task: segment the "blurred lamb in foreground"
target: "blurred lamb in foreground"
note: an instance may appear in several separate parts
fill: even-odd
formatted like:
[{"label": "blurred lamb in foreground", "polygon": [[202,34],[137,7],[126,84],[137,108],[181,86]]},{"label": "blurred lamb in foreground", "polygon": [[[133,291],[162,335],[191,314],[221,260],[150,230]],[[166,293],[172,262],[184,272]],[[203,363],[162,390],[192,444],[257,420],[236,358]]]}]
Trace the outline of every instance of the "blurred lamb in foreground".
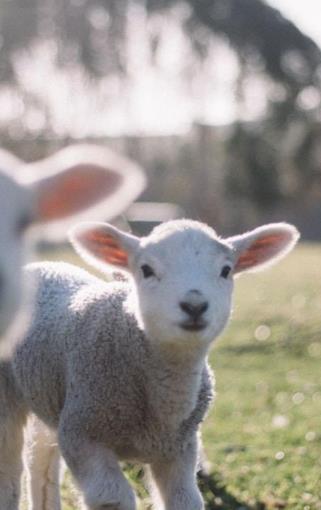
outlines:
[{"label": "blurred lamb in foreground", "polygon": [[[1,239],[0,258],[0,281],[1,291],[0,314],[0,353],[2,357],[10,353],[24,326],[23,314],[28,315],[27,305],[30,301],[29,294],[25,292],[22,271],[22,267],[27,258],[35,235],[63,239],[70,223],[82,218],[99,219],[110,219],[124,211],[143,189],[145,181],[142,171],[134,164],[103,147],[92,145],[75,145],[62,150],[50,157],[32,164],[27,164],[4,150],[0,150],[0,235]],[[19,309],[21,313],[17,316]]]},{"label": "blurred lamb in foreground", "polygon": [[[139,238],[102,223],[82,223],[71,231],[71,239],[76,249],[85,260],[103,271],[110,265],[128,274],[128,281],[107,283],[74,266],[62,263],[42,263],[29,265],[28,274],[38,282],[37,299],[30,330],[18,348],[13,361],[13,376],[21,394],[16,397],[16,403],[33,412],[49,427],[47,437],[43,428],[36,426],[27,457],[31,471],[29,494],[33,510],[59,510],[58,446],[82,492],[89,510],[136,510],[135,494],[117,463],[121,460],[135,461],[149,465],[157,507],[168,510],[203,510],[204,504],[196,482],[199,427],[213,398],[213,378],[207,363],[207,357],[210,346],[226,325],[230,314],[234,275],[263,268],[287,254],[295,246],[299,232],[293,227],[284,223],[267,225],[242,235],[221,240],[210,227],[194,221],[178,220],[157,226],[148,237]],[[11,487],[20,482],[16,471],[11,480]],[[2,487],[0,494],[2,501],[6,494]],[[20,451],[14,442],[16,456]]]}]

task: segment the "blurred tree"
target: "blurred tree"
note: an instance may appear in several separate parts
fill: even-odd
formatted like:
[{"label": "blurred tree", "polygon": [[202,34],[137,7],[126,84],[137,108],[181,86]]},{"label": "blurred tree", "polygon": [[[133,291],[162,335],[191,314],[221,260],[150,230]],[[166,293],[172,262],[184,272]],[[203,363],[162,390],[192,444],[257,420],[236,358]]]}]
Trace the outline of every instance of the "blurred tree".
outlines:
[{"label": "blurred tree", "polygon": [[[236,122],[227,144],[227,175],[226,186],[229,194],[250,201],[256,209],[275,206],[284,196],[297,200],[305,189],[304,183],[307,178],[312,188],[321,178],[315,149],[321,141],[320,128],[315,128],[320,109],[320,74],[321,52],[319,47],[278,11],[261,0],[1,0],[0,5],[0,86],[9,86],[25,96],[25,102],[44,113],[43,131],[51,127],[45,99],[28,88],[22,90],[17,69],[17,55],[30,49],[40,41],[54,41],[54,64],[65,72],[80,64],[91,83],[97,83],[107,76],[113,76],[126,81],[130,72],[128,30],[132,22],[132,8],[145,12],[150,61],[155,63],[166,33],[151,21],[157,17],[164,20],[175,11],[177,21],[185,34],[186,46],[190,49],[185,78],[187,84],[196,72],[195,62],[203,63],[204,69],[212,55],[213,46],[220,37],[234,50],[239,62],[239,75],[235,93],[240,105],[246,100],[249,78],[256,75],[262,76],[268,89],[269,107],[258,125]],[[207,172],[210,172],[210,162],[206,160]],[[292,126],[302,126],[296,132]],[[289,158],[288,149],[290,144],[292,153]],[[294,142],[290,140],[295,131]],[[205,180],[199,179],[196,186]]]},{"label": "blurred tree", "polygon": [[[0,5],[1,63],[1,81],[14,79],[14,56],[19,50],[29,48],[36,40],[55,38],[58,43],[57,62],[60,66],[69,65],[73,61],[81,61],[85,69],[92,75],[98,77],[111,72],[126,73],[126,55],[128,10],[131,5],[137,5],[146,9],[149,14],[160,13],[165,17],[174,6],[186,7],[181,21],[188,38],[192,41],[194,50],[199,58],[205,57],[210,50],[213,34],[220,35],[226,39],[240,57],[242,64],[247,67],[257,67],[261,65],[270,77],[283,84],[292,96],[306,86],[319,84],[318,71],[321,53],[316,44],[278,11],[260,0],[3,0]],[[152,33],[150,38],[151,48],[157,51],[157,34]]]},{"label": "blurred tree", "polygon": [[[257,63],[257,58],[261,59],[266,71],[272,78],[281,82],[290,87],[299,88],[316,82],[316,72],[320,64],[320,50],[314,42],[300,31],[293,23],[288,20],[277,10],[271,7],[261,0],[185,0],[191,8],[190,15],[186,20],[185,25],[187,32],[195,40],[195,49],[201,48],[202,52],[212,33],[223,35],[242,58],[245,64]],[[146,0],[146,7],[152,10],[165,9],[176,2],[172,0]],[[209,31],[206,39],[204,30],[199,31],[203,27],[207,27]],[[201,41],[197,38],[200,32]]]},{"label": "blurred tree", "polygon": [[[253,202],[257,207],[264,208],[275,204],[281,199],[281,190],[277,168],[277,154],[273,146],[268,139],[264,138],[256,125],[237,123],[228,141],[227,150],[229,163],[227,166],[227,179],[226,183],[231,196],[241,197]],[[235,163],[237,159],[238,163],[235,168]],[[242,154],[242,159],[238,157]]]}]

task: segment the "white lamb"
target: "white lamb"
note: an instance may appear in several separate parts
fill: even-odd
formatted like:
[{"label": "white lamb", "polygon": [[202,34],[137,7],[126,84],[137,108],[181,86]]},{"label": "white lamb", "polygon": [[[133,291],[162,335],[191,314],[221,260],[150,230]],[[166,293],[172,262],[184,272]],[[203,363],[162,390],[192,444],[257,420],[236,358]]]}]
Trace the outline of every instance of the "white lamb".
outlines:
[{"label": "white lamb", "polygon": [[[30,331],[16,352],[13,365],[15,378],[18,385],[16,400],[26,412],[31,410],[53,430],[57,431],[60,450],[83,494],[86,505],[92,510],[134,510],[136,506],[134,493],[117,463],[121,460],[137,461],[149,466],[158,508],[169,510],[200,510],[205,507],[196,480],[198,449],[198,430],[213,397],[213,379],[207,363],[207,353],[214,339],[221,333],[229,318],[234,276],[241,272],[261,269],[290,252],[299,237],[294,227],[284,223],[263,226],[243,235],[223,240],[209,227],[194,221],[180,220],[163,224],[143,239],[122,232],[106,224],[86,223],[72,229],[71,238],[76,249],[85,260],[103,271],[110,264],[130,274],[129,281],[107,283],[78,268],[62,263],[42,263],[30,265],[27,272],[39,281],[36,308]],[[31,493],[36,498],[31,509],[59,509],[55,445],[47,443],[47,447],[35,449],[36,455],[30,458],[35,476]]]},{"label": "white lamb", "polygon": [[18,309],[26,311],[27,303],[21,306],[24,296],[30,297],[25,294],[23,288],[22,267],[28,255],[26,250],[31,247],[31,239],[26,243],[26,230],[31,226],[35,226],[42,236],[41,226],[45,226],[47,237],[49,232],[59,238],[65,237],[71,217],[74,222],[85,211],[91,219],[109,219],[123,211],[142,190],[144,183],[144,178],[141,171],[136,166],[102,147],[86,145],[77,145],[60,151],[55,155],[36,163],[28,165],[5,150],[0,149],[0,288],[1,292],[0,311],[0,355],[7,355],[14,345],[14,340],[19,338],[18,328],[22,327],[24,322],[21,315],[17,318]]}]

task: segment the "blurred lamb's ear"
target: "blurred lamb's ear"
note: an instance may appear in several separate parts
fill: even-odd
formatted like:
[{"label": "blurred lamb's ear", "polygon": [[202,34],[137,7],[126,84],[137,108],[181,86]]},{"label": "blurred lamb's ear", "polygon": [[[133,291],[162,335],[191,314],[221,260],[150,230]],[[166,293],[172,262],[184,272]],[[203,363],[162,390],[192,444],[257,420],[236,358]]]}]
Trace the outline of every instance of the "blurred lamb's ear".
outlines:
[{"label": "blurred lamb's ear", "polygon": [[110,225],[105,223],[97,223],[85,222],[74,227],[68,232],[69,239],[77,252],[86,262],[102,271],[106,271],[106,264],[116,267],[119,270],[129,271],[129,259],[134,256],[138,249],[140,242],[138,237],[125,233]]},{"label": "blurred lamb's ear", "polygon": [[299,238],[299,233],[295,227],[286,223],[278,223],[276,224],[270,224],[263,226],[244,234],[227,239],[227,242],[234,248],[235,254],[235,263],[234,274],[246,271],[258,271],[274,263],[283,257],[291,251]]},{"label": "blurred lamb's ear", "polygon": [[[145,178],[141,169],[130,161],[103,147],[91,145],[75,145],[62,150],[50,157],[34,164],[28,165],[24,168],[30,181],[24,183],[33,190],[35,197],[35,223],[39,225],[45,223],[48,230],[56,236],[61,237],[66,234],[66,219],[70,223],[83,218],[98,219],[102,217],[106,219],[112,218],[123,212],[142,191],[145,185]],[[35,180],[35,175],[40,176]]]},{"label": "blurred lamb's ear", "polygon": [[17,170],[16,169],[25,165],[25,162],[21,160],[14,155],[8,151],[2,148],[0,148],[0,170],[11,175],[13,171]]}]

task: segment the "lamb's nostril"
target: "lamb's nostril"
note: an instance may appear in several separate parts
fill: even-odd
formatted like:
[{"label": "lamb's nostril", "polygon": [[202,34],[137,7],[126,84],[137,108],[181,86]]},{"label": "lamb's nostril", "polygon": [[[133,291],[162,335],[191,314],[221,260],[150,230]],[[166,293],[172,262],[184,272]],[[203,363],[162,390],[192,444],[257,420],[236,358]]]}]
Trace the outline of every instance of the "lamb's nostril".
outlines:
[{"label": "lamb's nostril", "polygon": [[180,306],[183,311],[190,315],[192,315],[194,311],[194,306],[191,304],[187,302],[180,302]]},{"label": "lamb's nostril", "polygon": [[208,302],[204,302],[199,305],[199,313],[202,314],[206,312],[208,308]]},{"label": "lamb's nostril", "polygon": [[180,302],[180,305],[181,309],[195,320],[199,318],[202,314],[206,312],[208,308],[208,302],[196,303],[198,304],[188,302],[186,301],[182,301],[184,302]]}]

